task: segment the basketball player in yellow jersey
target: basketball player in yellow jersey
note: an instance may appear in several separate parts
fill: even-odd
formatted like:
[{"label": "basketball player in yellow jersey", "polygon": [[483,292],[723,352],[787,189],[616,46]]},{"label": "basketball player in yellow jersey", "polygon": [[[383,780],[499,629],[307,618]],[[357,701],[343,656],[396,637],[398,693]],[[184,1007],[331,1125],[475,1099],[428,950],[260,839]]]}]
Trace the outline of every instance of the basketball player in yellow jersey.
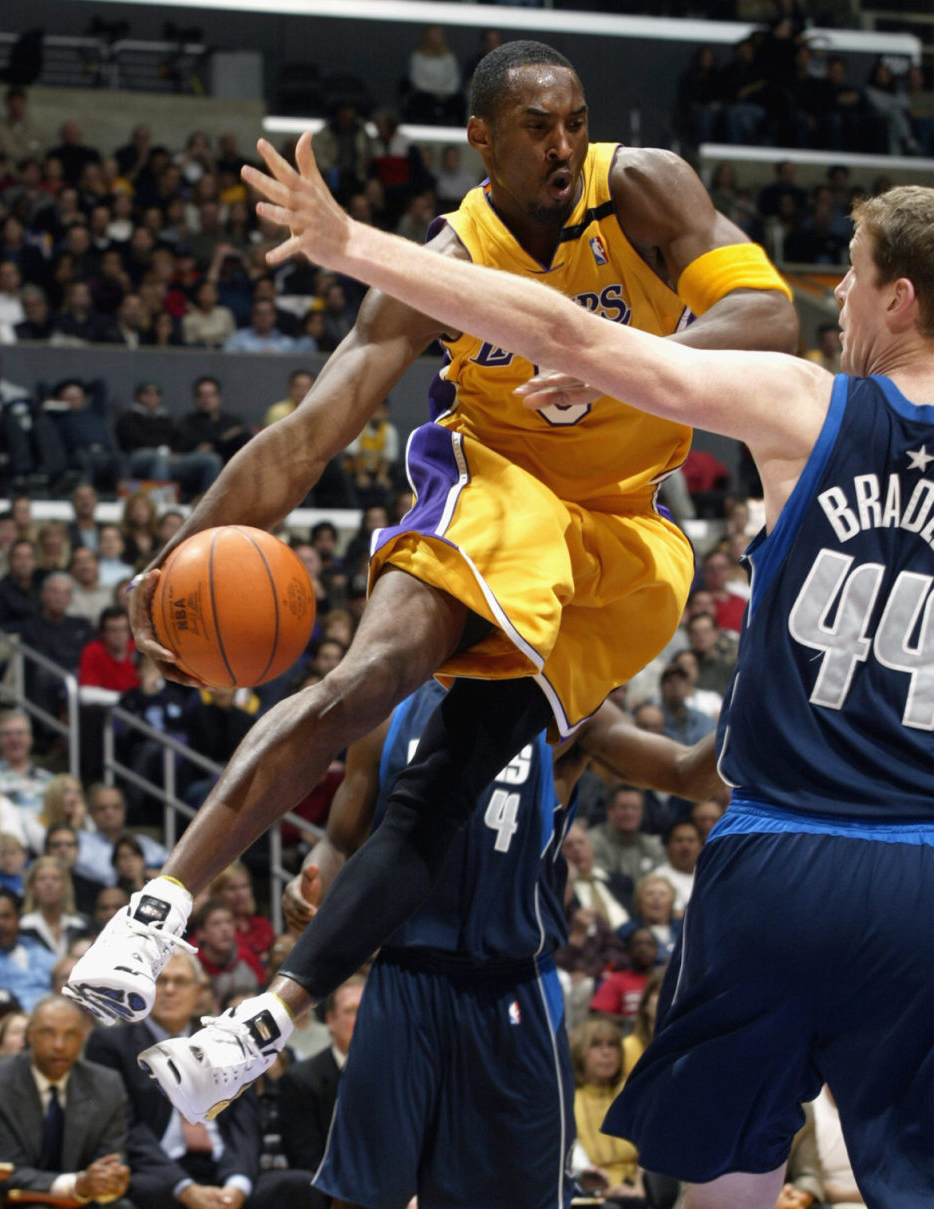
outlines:
[{"label": "basketball player in yellow jersey", "polygon": [[[291,1031],[291,1017],[328,993],[376,949],[428,894],[455,834],[484,788],[551,719],[565,732],[596,708],[612,687],[659,649],[675,627],[692,570],[688,543],[653,507],[654,481],[681,462],[689,434],[678,425],[643,427],[623,403],[595,397],[537,419],[507,395],[517,376],[532,373],[505,350],[486,350],[383,294],[369,293],[353,330],[329,360],[309,395],[292,414],[259,434],[232,460],[130,597],[137,645],[176,680],[173,656],[154,639],[148,610],[158,568],[178,541],[213,524],[242,523],[272,529],[302,500],[329,459],[348,444],[415,357],[446,334],[454,357],[433,401],[450,416],[419,431],[416,507],[374,557],[370,598],[353,643],[341,664],[320,683],[284,701],[257,721],[173,851],[163,871],[110,924],[74,970],[70,992],[106,1019],[141,1019],[152,1004],[155,977],[186,927],[191,898],[319,780],[335,754],[383,720],[397,703],[439,669],[459,676],[423,732],[419,748],[390,795],[383,824],[349,861],[269,990],[185,1041],[147,1051],[146,1064],[188,1120],[200,1120],[266,1069]],[[696,346],[791,350],[798,328],[785,286],[759,250],[714,209],[693,170],[666,151],[589,149],[586,102],[580,81],[565,57],[539,43],[513,42],[487,55],[473,77],[468,138],[483,159],[490,180],[431,241],[438,253],[463,257],[493,255],[474,217],[488,215],[497,265],[555,281],[612,320],[639,322]],[[244,175],[274,202],[290,195],[286,186],[255,171]],[[262,154],[282,180],[291,171],[264,142]],[[488,822],[508,844],[509,818],[506,808]],[[306,168],[314,167],[307,139],[300,146]],[[697,317],[676,331],[686,307]]]}]

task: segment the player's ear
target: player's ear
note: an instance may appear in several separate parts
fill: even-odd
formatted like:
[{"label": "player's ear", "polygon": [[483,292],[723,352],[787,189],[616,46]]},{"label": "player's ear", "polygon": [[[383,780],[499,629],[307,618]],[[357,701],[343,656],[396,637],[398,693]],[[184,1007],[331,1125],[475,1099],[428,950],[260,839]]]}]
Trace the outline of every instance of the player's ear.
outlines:
[{"label": "player's ear", "polygon": [[467,128],[468,144],[481,154],[484,158],[491,153],[492,145],[492,131],[487,121],[472,114],[468,121]]},{"label": "player's ear", "polygon": [[891,320],[912,325],[918,321],[918,302],[914,283],[908,278],[902,277],[892,283],[888,307],[888,313]]}]

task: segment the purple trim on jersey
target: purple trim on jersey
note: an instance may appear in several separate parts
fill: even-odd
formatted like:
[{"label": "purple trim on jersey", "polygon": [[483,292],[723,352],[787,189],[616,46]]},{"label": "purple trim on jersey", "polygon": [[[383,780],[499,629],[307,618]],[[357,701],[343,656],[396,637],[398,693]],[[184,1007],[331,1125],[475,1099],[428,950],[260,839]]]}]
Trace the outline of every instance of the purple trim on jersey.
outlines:
[{"label": "purple trim on jersey", "polygon": [[442,377],[443,371],[451,362],[450,353],[445,350],[444,363],[434,376],[429,386],[428,393],[429,416],[432,421],[436,420],[442,415],[454,410],[456,402],[456,385]]},{"label": "purple trim on jersey", "polygon": [[457,498],[470,479],[466,459],[461,448],[459,435],[430,422],[415,430],[410,438],[406,455],[408,477],[417,500],[401,524],[381,529],[374,536],[372,553],[403,533],[414,531],[442,538]]}]

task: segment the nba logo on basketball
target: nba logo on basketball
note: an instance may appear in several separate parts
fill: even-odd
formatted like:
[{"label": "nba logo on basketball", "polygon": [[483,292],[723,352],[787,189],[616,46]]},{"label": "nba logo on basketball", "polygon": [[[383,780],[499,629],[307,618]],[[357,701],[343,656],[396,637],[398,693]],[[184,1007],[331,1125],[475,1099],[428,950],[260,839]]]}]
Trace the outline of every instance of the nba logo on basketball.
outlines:
[{"label": "nba logo on basketball", "polygon": [[609,261],[603,244],[599,236],[595,236],[590,239],[590,246],[592,250],[595,261],[597,265],[606,265]]},{"label": "nba logo on basketball", "polygon": [[521,1013],[518,1001],[513,1001],[509,1006],[508,1012],[509,1016],[510,1025],[521,1025]]}]

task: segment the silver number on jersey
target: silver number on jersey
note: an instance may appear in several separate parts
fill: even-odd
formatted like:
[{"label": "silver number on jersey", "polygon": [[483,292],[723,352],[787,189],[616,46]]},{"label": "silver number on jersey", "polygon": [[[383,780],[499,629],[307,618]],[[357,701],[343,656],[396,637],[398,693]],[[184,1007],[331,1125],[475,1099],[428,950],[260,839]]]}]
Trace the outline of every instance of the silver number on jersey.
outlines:
[{"label": "silver number on jersey", "polygon": [[[842,709],[858,662],[865,662],[871,652],[882,666],[911,676],[902,721],[905,726],[930,731],[934,730],[934,594],[930,594],[934,577],[908,571],[900,572],[888,596],[874,638],[866,633],[885,569],[880,563],[864,563],[851,571],[853,558],[824,548],[817,557],[789,615],[789,632],[799,643],[825,653],[810,699],[813,704]],[[826,621],[839,595],[833,624]]]},{"label": "silver number on jersey", "polygon": [[[854,558],[823,548],[815,561],[789,615],[789,633],[801,644],[825,653],[810,699],[813,704],[835,709],[842,708],[858,663],[866,661],[870,653],[873,641],[864,633],[885,570],[881,564],[862,564],[849,574]],[[840,598],[832,625],[826,621],[839,594]]]},{"label": "silver number on jersey", "polygon": [[504,853],[508,851],[513,837],[519,826],[517,819],[521,796],[517,793],[510,793],[502,789],[496,789],[493,793],[484,815],[484,823],[497,833],[494,847],[495,851]]}]

